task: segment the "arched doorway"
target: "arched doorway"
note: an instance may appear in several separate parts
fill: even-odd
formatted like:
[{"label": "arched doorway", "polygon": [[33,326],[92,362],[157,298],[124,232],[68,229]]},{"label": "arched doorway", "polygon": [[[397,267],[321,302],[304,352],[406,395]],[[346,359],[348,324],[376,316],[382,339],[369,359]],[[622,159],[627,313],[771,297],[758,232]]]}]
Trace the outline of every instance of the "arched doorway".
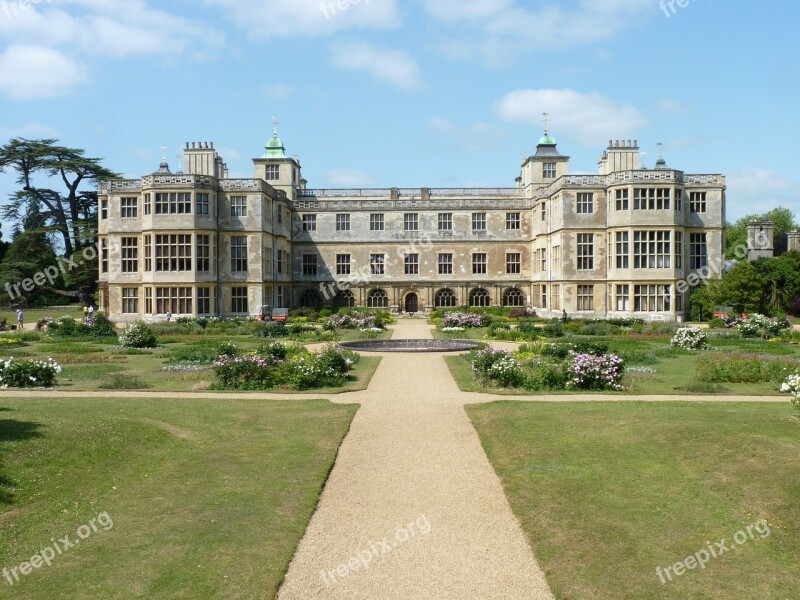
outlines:
[{"label": "arched doorway", "polygon": [[406,294],[405,301],[405,312],[412,314],[419,312],[419,302],[418,295],[413,292]]}]

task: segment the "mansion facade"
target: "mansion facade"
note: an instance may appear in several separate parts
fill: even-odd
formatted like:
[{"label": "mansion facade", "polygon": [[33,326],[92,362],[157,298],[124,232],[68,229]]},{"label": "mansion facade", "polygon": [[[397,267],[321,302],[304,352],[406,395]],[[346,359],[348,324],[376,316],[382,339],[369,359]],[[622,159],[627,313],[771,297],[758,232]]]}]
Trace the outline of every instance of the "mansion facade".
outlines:
[{"label": "mansion facade", "polygon": [[210,143],[186,144],[183,172],[172,173],[164,160],[157,172],[139,179],[102,181],[99,188],[100,308],[117,321],[157,319],[167,315],[245,316],[258,314],[267,306],[274,308],[364,306],[408,314],[461,305],[533,308],[541,316],[640,317],[648,320],[681,321],[688,310],[687,276],[724,262],[725,178],[717,174],[692,175],[668,167],[661,158],[654,169],[642,169],[636,141],[611,141],[600,158],[598,175],[569,175],[569,157],[560,154],[555,140],[546,131],[534,154],[525,160],[513,188],[311,189],[302,177],[299,160],[288,157],[276,131],[261,158],[254,159],[253,179],[230,179],[224,162]]}]

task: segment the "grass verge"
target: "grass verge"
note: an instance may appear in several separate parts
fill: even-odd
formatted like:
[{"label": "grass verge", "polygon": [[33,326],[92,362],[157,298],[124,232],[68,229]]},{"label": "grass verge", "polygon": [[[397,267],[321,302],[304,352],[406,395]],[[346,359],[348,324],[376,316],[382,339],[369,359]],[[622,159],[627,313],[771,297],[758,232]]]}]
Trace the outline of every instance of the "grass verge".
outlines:
[{"label": "grass verge", "polygon": [[98,532],[12,586],[3,581],[0,591],[1,598],[30,599],[68,597],[92,599],[141,598],[273,598],[318,501],[321,489],[357,407],[318,401],[252,402],[232,398],[208,400],[32,399],[3,397],[0,408],[0,566],[17,566],[56,539],[69,534],[74,540],[77,529],[105,510],[113,522],[111,530]]},{"label": "grass verge", "polygon": [[[466,407],[486,451],[558,599],[634,598],[638,600],[687,599],[796,598],[800,583],[800,503],[800,474],[795,465],[800,447],[800,421],[787,404],[731,403],[572,403],[564,404],[500,402]],[[760,519],[766,519],[770,533],[762,539],[760,535],[706,564],[662,584],[655,569],[670,566],[722,539],[728,540]]]}]

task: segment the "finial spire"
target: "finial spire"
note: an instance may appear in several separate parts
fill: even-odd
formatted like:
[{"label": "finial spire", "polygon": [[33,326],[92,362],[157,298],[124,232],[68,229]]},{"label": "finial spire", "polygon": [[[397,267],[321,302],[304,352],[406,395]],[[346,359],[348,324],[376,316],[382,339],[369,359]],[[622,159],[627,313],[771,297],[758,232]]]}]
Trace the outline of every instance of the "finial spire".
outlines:
[{"label": "finial spire", "polygon": [[658,142],[659,152],[659,158],[662,159],[663,159],[663,149],[664,145],[663,142]]},{"label": "finial spire", "polygon": [[278,125],[279,121],[277,116],[273,115],[272,119],[273,125],[273,135],[276,139],[278,136]]},{"label": "finial spire", "polygon": [[166,154],[167,146],[162,144],[160,147],[160,148],[162,152],[162,162],[166,162]]},{"label": "finial spire", "polygon": [[551,122],[550,115],[549,113],[545,112],[543,112],[543,121],[545,125],[544,131],[545,135],[549,135],[549,123]]}]

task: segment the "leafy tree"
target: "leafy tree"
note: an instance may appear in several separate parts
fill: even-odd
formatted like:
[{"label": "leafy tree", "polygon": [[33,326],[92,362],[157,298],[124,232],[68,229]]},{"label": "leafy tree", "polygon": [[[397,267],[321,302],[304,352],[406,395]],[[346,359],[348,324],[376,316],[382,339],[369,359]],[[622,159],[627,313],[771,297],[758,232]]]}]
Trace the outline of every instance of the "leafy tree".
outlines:
[{"label": "leafy tree", "polygon": [[[96,237],[97,193],[95,189],[98,180],[115,178],[119,175],[101,166],[100,159],[84,157],[84,150],[57,145],[57,139],[32,140],[15,138],[0,148],[0,171],[13,170],[17,176],[16,182],[22,188],[11,195],[10,201],[2,210],[2,217],[15,225],[20,225],[24,215],[28,217],[34,208],[41,217],[40,223],[44,232],[57,234],[64,249],[64,255],[68,257],[94,243]],[[40,187],[36,184],[41,181],[47,184],[58,179],[65,189],[61,191],[48,187]]]},{"label": "leafy tree", "polygon": [[763,299],[766,282],[766,274],[763,269],[758,268],[755,263],[741,262],[728,272],[721,281],[721,290],[725,305],[743,304],[746,312],[758,312],[763,310]]},{"label": "leafy tree", "polygon": [[[24,231],[17,229],[0,265],[0,281],[6,282],[7,286],[3,293],[7,293],[10,301],[30,303],[44,294],[46,289],[38,286],[29,291],[23,290],[19,285],[26,279],[32,278],[46,268],[57,264],[56,254],[41,225],[42,217],[34,203],[23,221]],[[57,285],[63,285],[60,275],[53,283]]]},{"label": "leafy tree", "polygon": [[774,314],[784,313],[788,311],[790,301],[800,293],[800,252],[793,251],[771,259],[761,259],[754,263],[754,267],[762,272],[765,281],[762,303],[763,312]]}]

